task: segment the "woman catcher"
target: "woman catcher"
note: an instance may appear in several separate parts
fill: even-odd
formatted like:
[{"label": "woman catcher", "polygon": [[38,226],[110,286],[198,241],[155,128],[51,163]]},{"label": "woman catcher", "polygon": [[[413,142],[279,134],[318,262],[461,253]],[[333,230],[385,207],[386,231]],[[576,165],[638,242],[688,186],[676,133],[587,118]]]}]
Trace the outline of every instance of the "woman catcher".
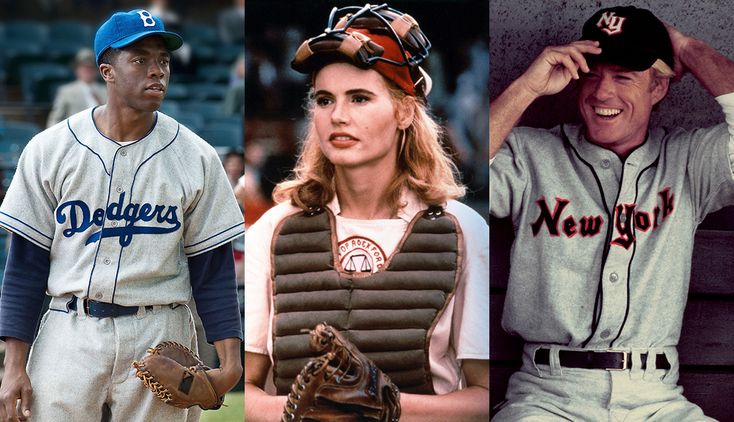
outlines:
[{"label": "woman catcher", "polygon": [[487,420],[489,415],[488,228],[483,217],[456,200],[465,194],[454,166],[439,142],[440,128],[427,111],[426,97],[431,87],[430,76],[418,65],[427,57],[430,43],[412,17],[386,5],[333,9],[326,32],[301,44],[291,67],[312,77],[308,129],[292,179],[278,184],[273,197],[280,204],[268,211],[247,233],[245,291],[246,308],[245,372],[246,420],[273,420],[292,409],[296,394],[288,396],[292,383],[311,356],[308,331],[323,321],[335,328],[381,369],[400,390],[401,420]]}]

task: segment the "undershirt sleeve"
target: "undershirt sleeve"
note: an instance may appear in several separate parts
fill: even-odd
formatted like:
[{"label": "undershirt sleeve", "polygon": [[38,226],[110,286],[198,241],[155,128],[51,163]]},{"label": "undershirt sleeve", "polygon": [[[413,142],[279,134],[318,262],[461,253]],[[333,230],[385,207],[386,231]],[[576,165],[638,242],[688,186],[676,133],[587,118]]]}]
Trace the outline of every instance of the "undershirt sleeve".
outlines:
[{"label": "undershirt sleeve", "polygon": [[18,234],[10,233],[10,246],[0,296],[0,339],[4,340],[8,337],[17,338],[27,343],[32,343],[44,301],[50,266],[50,252],[40,247]]},{"label": "undershirt sleeve", "polygon": [[232,244],[228,242],[216,248],[195,256],[188,258],[188,262],[193,296],[195,301],[197,310],[203,324],[208,342],[210,343],[227,338],[236,338],[243,339],[242,326],[239,311]]}]

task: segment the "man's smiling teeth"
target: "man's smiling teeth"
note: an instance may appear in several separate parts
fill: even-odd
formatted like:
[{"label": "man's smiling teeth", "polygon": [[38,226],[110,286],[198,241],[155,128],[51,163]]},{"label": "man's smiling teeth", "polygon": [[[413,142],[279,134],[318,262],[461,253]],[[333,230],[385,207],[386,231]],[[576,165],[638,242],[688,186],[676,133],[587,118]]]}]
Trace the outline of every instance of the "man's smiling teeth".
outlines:
[{"label": "man's smiling teeth", "polygon": [[336,136],[332,138],[332,140],[341,141],[347,141],[355,139],[349,136]]},{"label": "man's smiling teeth", "polygon": [[621,113],[623,111],[620,109],[612,108],[608,108],[594,107],[594,110],[596,114],[601,116],[608,117],[612,117],[617,115]]}]

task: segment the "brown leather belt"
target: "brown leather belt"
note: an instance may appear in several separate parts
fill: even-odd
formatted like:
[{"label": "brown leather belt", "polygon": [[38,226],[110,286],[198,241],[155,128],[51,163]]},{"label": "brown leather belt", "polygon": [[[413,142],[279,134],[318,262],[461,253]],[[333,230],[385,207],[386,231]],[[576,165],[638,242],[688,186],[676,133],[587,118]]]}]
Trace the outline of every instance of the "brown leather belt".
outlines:
[{"label": "brown leather belt", "polygon": [[[630,369],[632,365],[630,352],[609,352],[587,351],[578,351],[560,350],[559,355],[560,367],[591,369],[620,370]],[[536,351],[534,359],[535,364],[544,365],[549,365],[550,359],[549,360],[550,349],[541,348]],[[670,364],[664,354],[656,354],[656,369],[670,369]],[[640,369],[646,369],[648,355],[644,353],[640,354],[641,364]]]}]

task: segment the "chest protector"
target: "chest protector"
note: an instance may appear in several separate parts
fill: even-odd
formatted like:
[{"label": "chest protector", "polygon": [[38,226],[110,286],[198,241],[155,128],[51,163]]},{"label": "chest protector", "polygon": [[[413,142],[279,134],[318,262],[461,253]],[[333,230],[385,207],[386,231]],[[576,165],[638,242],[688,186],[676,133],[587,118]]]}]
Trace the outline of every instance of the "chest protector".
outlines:
[{"label": "chest protector", "polygon": [[453,296],[461,264],[459,249],[461,232],[455,217],[436,207],[416,214],[396,249],[379,272],[371,273],[345,271],[339,262],[334,215],[326,208],[287,217],[274,232],[272,256],[274,308],[273,336],[274,380],[279,395],[287,394],[295,377],[314,354],[310,351],[308,330],[325,321],[339,330],[382,369],[403,392],[433,394],[428,351],[431,334],[440,316]]}]

